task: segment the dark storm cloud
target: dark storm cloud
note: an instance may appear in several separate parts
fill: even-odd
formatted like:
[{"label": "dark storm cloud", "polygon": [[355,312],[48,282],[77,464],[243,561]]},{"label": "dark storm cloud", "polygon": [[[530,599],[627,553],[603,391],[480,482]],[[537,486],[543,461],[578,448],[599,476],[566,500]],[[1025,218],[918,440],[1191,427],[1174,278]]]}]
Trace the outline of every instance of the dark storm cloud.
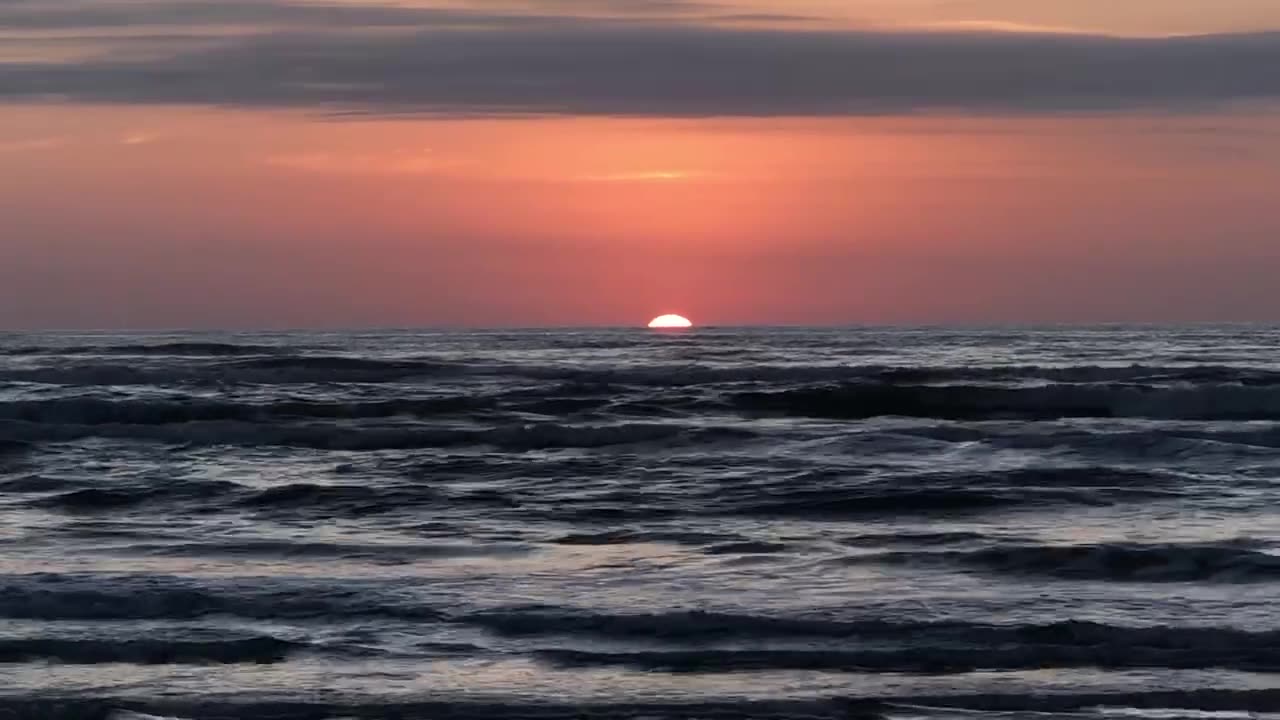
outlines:
[{"label": "dark storm cloud", "polygon": [[[1280,95],[1280,34],[1227,35],[1157,39],[1128,39],[1065,35],[849,32],[712,27],[691,21],[599,22],[576,17],[529,16],[383,7],[286,11],[363,14],[329,24],[323,32],[303,31],[234,38],[213,48],[199,47],[144,61],[106,58],[72,64],[0,64],[0,96],[13,101],[53,96],[78,101],[128,103],[182,103],[313,108],[347,112],[473,114],[556,113],[673,116],[759,116],[872,114],[937,109],[976,111],[1058,111],[1141,108],[1177,110],[1236,100],[1271,99]],[[218,3],[224,21],[285,5]],[[369,31],[371,25],[405,25],[394,33]],[[9,2],[5,11],[38,6]],[[401,13],[434,13],[408,20]]]}]

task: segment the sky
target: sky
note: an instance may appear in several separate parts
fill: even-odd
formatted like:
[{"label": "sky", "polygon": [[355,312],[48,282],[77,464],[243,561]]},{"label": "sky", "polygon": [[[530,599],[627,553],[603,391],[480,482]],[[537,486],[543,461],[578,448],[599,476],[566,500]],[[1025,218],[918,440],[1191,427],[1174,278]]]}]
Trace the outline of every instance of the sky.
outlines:
[{"label": "sky", "polygon": [[655,315],[677,311],[702,324],[915,324],[1280,321],[1280,1],[1260,0],[411,0],[0,0],[0,329],[297,328],[642,325]]}]

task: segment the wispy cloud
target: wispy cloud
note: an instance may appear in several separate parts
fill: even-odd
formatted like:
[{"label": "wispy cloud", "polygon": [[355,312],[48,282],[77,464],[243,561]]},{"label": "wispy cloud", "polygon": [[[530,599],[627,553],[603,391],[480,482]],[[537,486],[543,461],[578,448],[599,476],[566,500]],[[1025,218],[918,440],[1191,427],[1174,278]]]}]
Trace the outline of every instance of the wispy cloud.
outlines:
[{"label": "wispy cloud", "polygon": [[431,149],[407,149],[379,154],[341,153],[322,151],[280,154],[266,157],[264,163],[271,166],[298,171],[322,173],[363,174],[425,174],[436,173],[447,169],[453,165],[436,157]]},{"label": "wispy cloud", "polygon": [[[1061,25],[1053,25],[1035,24],[1002,20],[953,20],[925,23],[916,23],[899,29],[933,30],[959,32],[984,32],[1061,35],[1079,35],[1083,36],[1099,34],[1086,28]],[[1161,34],[1157,34],[1153,37],[1168,36]]]},{"label": "wispy cloud", "polygon": [[6,141],[0,140],[0,154],[7,153],[35,152],[52,149],[65,145],[65,139],[54,137],[46,137]]},{"label": "wispy cloud", "polygon": [[582,176],[581,180],[591,182],[675,182],[706,178],[707,174],[693,171],[673,170],[654,170],[652,171],[643,171],[590,175]]}]

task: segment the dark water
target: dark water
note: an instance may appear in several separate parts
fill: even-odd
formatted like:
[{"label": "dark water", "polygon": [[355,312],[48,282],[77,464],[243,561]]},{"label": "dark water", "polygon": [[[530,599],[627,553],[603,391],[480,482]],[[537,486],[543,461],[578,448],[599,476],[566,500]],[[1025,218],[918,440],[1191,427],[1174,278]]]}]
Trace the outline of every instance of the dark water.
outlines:
[{"label": "dark water", "polygon": [[1280,711],[1280,328],[985,330],[752,330],[220,335],[9,335],[0,337],[0,717],[361,718],[728,718],[1243,717]]}]

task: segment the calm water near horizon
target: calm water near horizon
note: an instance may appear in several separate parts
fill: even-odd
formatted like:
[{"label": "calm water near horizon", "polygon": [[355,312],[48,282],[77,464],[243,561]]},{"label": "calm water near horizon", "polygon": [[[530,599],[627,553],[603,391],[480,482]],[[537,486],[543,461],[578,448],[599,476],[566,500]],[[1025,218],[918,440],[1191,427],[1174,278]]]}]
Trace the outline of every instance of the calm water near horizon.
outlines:
[{"label": "calm water near horizon", "polygon": [[725,718],[1250,717],[1280,711],[1280,326],[929,328],[623,330],[0,334],[0,717],[353,718]]}]

